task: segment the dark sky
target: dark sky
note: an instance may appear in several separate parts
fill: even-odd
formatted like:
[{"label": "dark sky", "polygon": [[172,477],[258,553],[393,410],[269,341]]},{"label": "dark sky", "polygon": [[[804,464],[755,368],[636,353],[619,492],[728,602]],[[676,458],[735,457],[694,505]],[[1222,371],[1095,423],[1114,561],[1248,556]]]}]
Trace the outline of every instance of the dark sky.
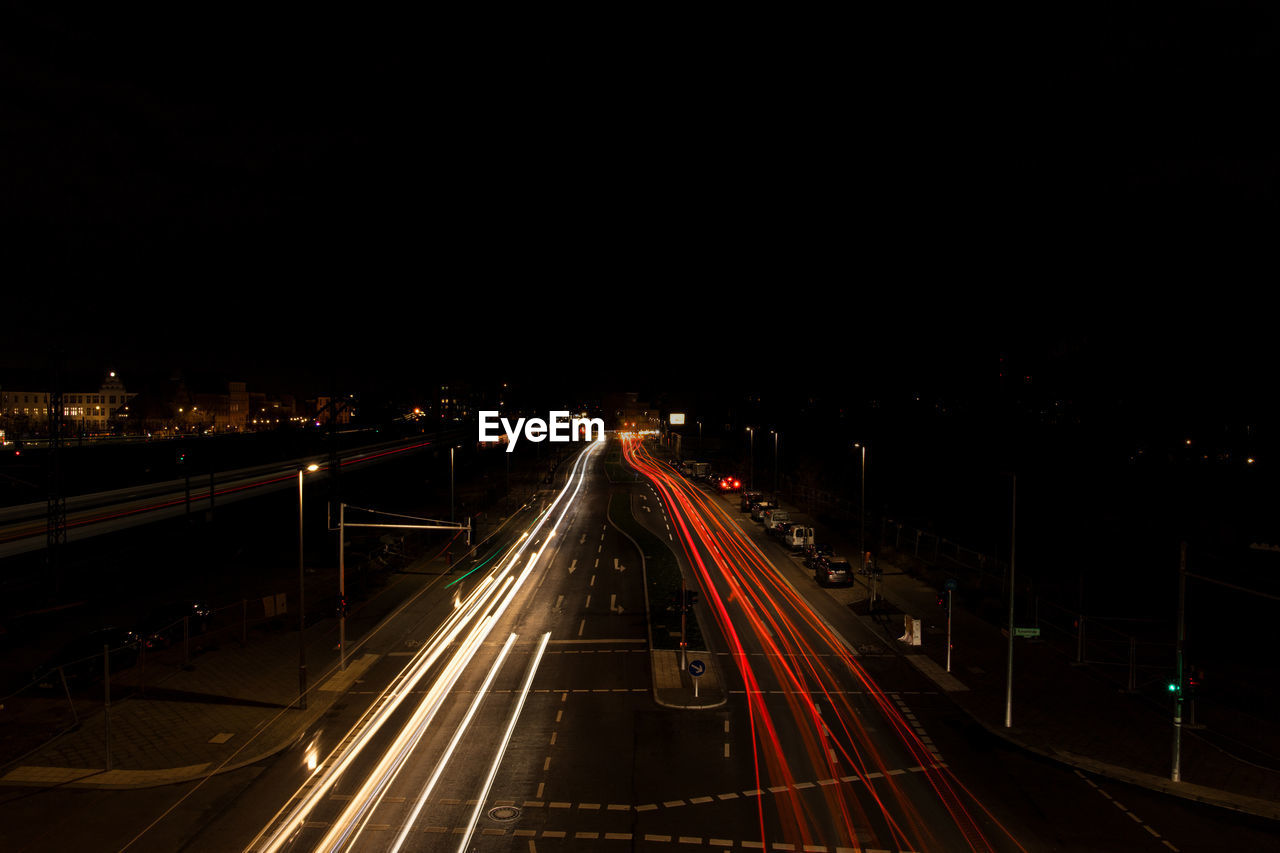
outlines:
[{"label": "dark sky", "polygon": [[578,386],[706,387],[714,383],[803,381],[817,387],[868,381],[958,385],[1005,349],[1043,360],[1073,350],[1095,365],[1120,351],[1167,386],[1248,383],[1272,360],[1257,295],[1278,176],[1274,157],[1228,135],[1235,121],[1194,119],[1203,106],[1239,119],[1260,79],[1274,79],[1274,13],[1261,4],[1234,3],[1132,15],[1065,5],[988,22],[938,10],[864,17],[834,29],[818,21],[456,20],[348,10],[340,16],[178,9],[62,13],[34,3],[2,13],[0,49],[6,83],[0,181],[7,265],[0,367],[37,366],[54,337],[75,363],[163,373],[176,368],[316,390],[333,376],[357,385],[431,384],[456,373]]}]

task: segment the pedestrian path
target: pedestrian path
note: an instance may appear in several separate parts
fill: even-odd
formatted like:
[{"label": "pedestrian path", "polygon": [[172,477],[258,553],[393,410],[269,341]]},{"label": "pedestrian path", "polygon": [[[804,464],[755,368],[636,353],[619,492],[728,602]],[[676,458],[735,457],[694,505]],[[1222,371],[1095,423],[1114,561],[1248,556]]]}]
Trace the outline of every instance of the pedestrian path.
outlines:
[{"label": "pedestrian path", "polygon": [[[1165,708],[1143,696],[1122,691],[1087,666],[1080,666],[1048,644],[1015,637],[1012,702],[1007,704],[1008,632],[958,607],[953,607],[951,672],[946,672],[946,611],[938,605],[938,590],[909,574],[906,565],[887,551],[878,556],[882,577],[875,590],[880,599],[873,610],[865,577],[858,577],[851,588],[825,590],[865,621],[877,626],[888,645],[896,649],[975,720],[991,732],[1019,746],[1090,773],[1209,804],[1280,820],[1280,773],[1235,757],[1215,746],[1192,729],[1184,728],[1181,740],[1181,781],[1170,781],[1174,727],[1171,701]],[[922,645],[912,648],[899,640],[905,614],[923,620]],[[857,542],[819,528],[818,540],[832,544],[838,553],[858,553]],[[1006,726],[1006,705],[1010,707],[1010,726]]]},{"label": "pedestrian path", "polygon": [[[308,674],[305,709],[299,703],[299,633],[283,628],[249,631],[247,642],[229,641],[193,657],[189,666],[152,666],[124,671],[112,680],[117,689],[140,686],[145,678],[145,688],[105,710],[80,719],[78,726],[0,770],[0,785],[137,788],[185,782],[255,763],[296,743],[298,736],[330,709],[380,657],[355,650],[344,670],[340,667],[336,619],[330,617],[307,626],[304,653]],[[388,610],[448,569],[442,558],[405,573],[370,606]]]}]

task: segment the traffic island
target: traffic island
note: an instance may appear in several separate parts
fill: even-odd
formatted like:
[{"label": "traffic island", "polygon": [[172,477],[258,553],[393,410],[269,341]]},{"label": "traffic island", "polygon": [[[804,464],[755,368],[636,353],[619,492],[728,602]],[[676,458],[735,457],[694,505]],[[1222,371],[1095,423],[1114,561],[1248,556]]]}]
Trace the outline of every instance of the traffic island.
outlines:
[{"label": "traffic island", "polygon": [[[655,702],[665,707],[685,709],[716,708],[726,703],[727,697],[714,655],[707,651],[690,598],[681,596],[682,576],[678,559],[673,550],[639,522],[633,510],[635,495],[631,489],[611,494],[608,515],[610,523],[632,542],[641,558],[642,576],[646,592],[646,617],[648,625],[651,671]],[[681,639],[686,641],[682,656]]]}]

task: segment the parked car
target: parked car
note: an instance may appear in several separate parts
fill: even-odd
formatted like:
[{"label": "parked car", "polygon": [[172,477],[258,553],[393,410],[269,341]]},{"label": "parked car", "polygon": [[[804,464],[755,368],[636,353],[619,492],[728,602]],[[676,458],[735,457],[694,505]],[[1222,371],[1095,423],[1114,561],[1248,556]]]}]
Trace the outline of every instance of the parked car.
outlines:
[{"label": "parked car", "polygon": [[762,521],[767,532],[773,534],[780,533],[791,520],[789,512],[777,507],[773,507],[763,514]]},{"label": "parked car", "polygon": [[769,501],[763,500],[753,504],[751,511],[751,516],[754,521],[763,521],[766,512],[776,507],[776,505]]},{"label": "parked car", "polygon": [[170,603],[154,609],[140,622],[135,632],[147,649],[165,648],[182,642],[184,637],[184,618],[188,637],[199,637],[208,630],[211,611],[203,602],[191,600]]},{"label": "parked car", "polygon": [[740,510],[743,512],[749,512],[752,508],[753,504],[763,499],[763,492],[756,490],[749,490],[741,492],[740,503]]},{"label": "parked car", "polygon": [[816,543],[806,546],[803,550],[805,566],[811,568],[816,567],[818,561],[824,557],[832,554],[833,550],[832,546],[828,544],[819,544]]},{"label": "parked car", "polygon": [[834,585],[844,585],[852,583],[852,568],[845,558],[834,555],[824,557],[818,561],[815,567],[815,580],[822,586]]},{"label": "parked car", "polygon": [[69,685],[92,682],[103,677],[103,649],[105,645],[110,651],[110,667],[113,671],[131,667],[137,662],[140,652],[140,639],[134,632],[116,627],[106,627],[79,637],[63,646],[35,670],[33,677],[36,686],[45,689],[52,689],[61,686],[60,667]]},{"label": "parked car", "polygon": [[716,485],[718,489],[721,493],[726,493],[740,490],[742,486],[740,479],[732,475],[727,474],[720,477]]},{"label": "parked car", "polygon": [[813,527],[793,522],[785,526],[778,534],[784,544],[788,546],[792,552],[800,551],[814,543],[814,531]]}]

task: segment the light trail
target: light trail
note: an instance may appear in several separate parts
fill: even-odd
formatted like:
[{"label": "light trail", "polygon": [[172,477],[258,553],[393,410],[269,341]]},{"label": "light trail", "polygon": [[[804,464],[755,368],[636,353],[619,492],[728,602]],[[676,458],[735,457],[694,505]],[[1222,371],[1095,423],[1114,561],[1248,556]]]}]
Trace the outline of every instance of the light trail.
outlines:
[{"label": "light trail", "polygon": [[[850,676],[858,680],[890,727],[896,743],[923,769],[927,784],[971,851],[995,850],[974,816],[975,805],[1019,849],[1018,843],[933,755],[891,701],[863,669],[845,640],[823,621],[716,500],[650,457],[639,440],[624,439],[625,460],[650,479],[667,509],[674,530],[704,592],[706,603],[727,641],[744,682],[752,731],[757,788],[765,787],[760,777],[762,763],[772,783],[787,786],[789,797],[777,799],[783,835],[798,849],[824,842],[813,834],[822,821],[792,787],[795,778],[842,778],[851,767],[861,779],[883,779],[884,794],[873,785],[861,786],[895,846],[904,849],[954,849],[922,813],[903,779],[889,772],[895,765],[877,745],[840,682]],[[854,828],[859,821],[871,825],[863,803],[846,784],[824,787],[829,817],[845,836],[838,843],[860,844]],[[783,687],[785,714],[769,709],[759,679],[767,673]],[[763,649],[765,670],[757,674],[745,649],[749,642]],[[757,805],[761,844],[770,844],[765,835],[764,802]],[[801,749],[787,752],[783,734],[799,742]],[[821,715],[815,696],[832,710]],[[710,565],[703,557],[703,549],[712,557]]]},{"label": "light trail", "polygon": [[[161,499],[150,503],[140,503],[115,509],[89,508],[72,511],[64,524],[68,531],[106,522],[129,518],[185,505],[195,505],[210,498],[210,488],[197,484],[190,494]],[[292,471],[285,474],[271,474],[248,482],[213,488],[212,493],[215,499],[271,486],[291,484],[296,481],[296,473]],[[5,526],[0,532],[0,544],[10,543],[37,536],[47,536],[47,520],[42,518],[38,521],[16,522]],[[390,456],[422,449],[433,445],[434,441],[421,441],[409,445],[359,453],[340,460],[338,466],[342,468]],[[136,491],[182,490],[182,480],[163,484],[137,487]],[[82,496],[81,500],[101,502],[104,494],[96,498],[92,495]],[[316,473],[332,470],[333,466],[323,463]],[[43,515],[46,511],[43,503],[36,508]],[[224,476],[235,475],[235,472],[225,472]],[[18,506],[24,514],[30,514]]]},{"label": "light trail", "polygon": [[476,805],[459,844],[458,853],[465,853],[485,804],[515,727],[518,721],[551,634],[547,632],[542,635],[541,640],[531,662],[518,699],[493,761],[484,785],[476,800]]},{"label": "light trail", "polygon": [[[428,691],[374,768],[314,850],[335,851],[351,846],[452,688],[534,570],[585,481],[588,462],[605,442],[599,440],[587,446],[576,458],[563,488],[530,528],[450,614],[364,714],[338,746],[250,844],[247,851],[278,851],[295,840],[305,821],[387,721],[456,642],[457,649],[441,667]],[[553,516],[546,540],[523,561],[525,552],[540,542],[538,534]],[[514,568],[524,562],[517,575]]]},{"label": "light trail", "polygon": [[442,774],[458,744],[468,728],[474,715],[483,701],[497,673],[501,668],[511,647],[518,637],[512,632],[507,640],[481,686],[441,757],[437,762],[430,777],[419,796],[411,813],[404,823],[391,848],[391,853],[398,853],[408,836],[437,781]]}]

